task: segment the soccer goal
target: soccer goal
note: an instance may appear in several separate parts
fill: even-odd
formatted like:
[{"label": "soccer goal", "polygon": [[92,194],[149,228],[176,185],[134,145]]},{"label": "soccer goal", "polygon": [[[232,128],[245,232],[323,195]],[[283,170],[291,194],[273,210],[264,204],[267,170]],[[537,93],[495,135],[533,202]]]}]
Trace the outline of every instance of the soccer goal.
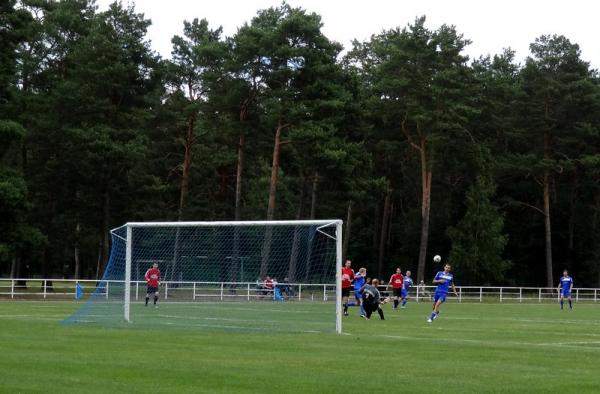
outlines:
[{"label": "soccer goal", "polygon": [[[341,332],[341,295],[340,280],[342,244],[342,220],[301,220],[293,221],[181,222],[150,222],[128,223],[111,231],[112,239],[111,254],[103,276],[92,295],[65,323],[91,322],[121,324],[125,322],[146,326],[162,326],[275,331]],[[158,303],[154,305],[154,292],[147,295],[146,272],[155,263],[159,265],[160,283],[158,287]]]}]

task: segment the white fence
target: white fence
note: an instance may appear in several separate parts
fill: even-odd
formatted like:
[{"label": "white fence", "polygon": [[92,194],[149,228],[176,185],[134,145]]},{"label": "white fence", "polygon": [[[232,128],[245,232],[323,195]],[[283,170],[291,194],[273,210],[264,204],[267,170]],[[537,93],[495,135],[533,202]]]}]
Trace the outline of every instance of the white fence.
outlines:
[{"label": "white fence", "polygon": [[[274,293],[273,289],[266,289],[254,282],[194,282],[164,281],[160,287],[161,298],[173,301],[197,301],[208,300],[235,301],[268,300],[273,299]],[[74,299],[77,293],[78,283],[83,290],[83,300],[97,289],[98,280],[47,279],[0,279],[0,299]],[[556,288],[522,287],[489,287],[464,286],[457,287],[458,297],[451,296],[448,300],[456,302],[489,302],[532,303],[555,302],[559,295]],[[303,301],[335,301],[335,284],[278,283],[284,299]],[[599,302],[600,288],[573,288],[572,297],[575,302]],[[123,293],[123,281],[102,281],[104,285],[96,291],[107,299],[112,295],[117,296]],[[419,302],[429,302],[435,286],[416,286],[409,291],[409,299]],[[131,299],[138,300],[145,298],[146,284],[142,281],[131,281]],[[387,292],[386,286],[381,286],[380,291]],[[111,294],[111,287],[117,288]],[[24,282],[26,286],[20,286]]]}]

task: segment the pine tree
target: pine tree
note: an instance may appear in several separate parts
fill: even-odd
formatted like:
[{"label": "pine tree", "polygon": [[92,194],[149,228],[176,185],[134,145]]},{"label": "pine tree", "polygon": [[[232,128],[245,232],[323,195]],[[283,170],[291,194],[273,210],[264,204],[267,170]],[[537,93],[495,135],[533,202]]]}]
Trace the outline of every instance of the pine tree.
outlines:
[{"label": "pine tree", "polygon": [[465,211],[464,215],[457,225],[449,228],[447,232],[452,244],[449,260],[453,264],[453,269],[460,273],[461,283],[477,285],[490,284],[500,284],[505,281],[504,274],[510,267],[510,262],[503,258],[503,254],[508,238],[504,233],[504,215],[493,201],[496,188],[491,171],[489,153],[484,153],[486,148],[481,148],[480,156],[488,156],[478,158],[479,172],[474,182],[468,190],[465,197]]}]

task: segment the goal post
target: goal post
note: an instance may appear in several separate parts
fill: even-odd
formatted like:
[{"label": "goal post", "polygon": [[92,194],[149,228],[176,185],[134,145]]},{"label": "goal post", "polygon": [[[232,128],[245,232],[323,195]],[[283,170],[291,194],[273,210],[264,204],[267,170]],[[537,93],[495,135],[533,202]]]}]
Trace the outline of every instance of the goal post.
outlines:
[{"label": "goal post", "polygon": [[[342,245],[342,221],[337,219],[325,220],[179,222],[131,222],[111,231],[112,239],[111,255],[102,279],[88,301],[67,322],[130,322],[143,324],[216,328],[247,328],[256,330],[303,331],[329,331],[342,332],[341,289]],[[158,262],[161,273],[158,305],[160,312],[151,314],[152,296],[148,308],[145,304],[146,288],[144,273],[153,262]],[[115,313],[120,303],[121,307],[120,320]],[[253,315],[260,317],[253,322]]]}]

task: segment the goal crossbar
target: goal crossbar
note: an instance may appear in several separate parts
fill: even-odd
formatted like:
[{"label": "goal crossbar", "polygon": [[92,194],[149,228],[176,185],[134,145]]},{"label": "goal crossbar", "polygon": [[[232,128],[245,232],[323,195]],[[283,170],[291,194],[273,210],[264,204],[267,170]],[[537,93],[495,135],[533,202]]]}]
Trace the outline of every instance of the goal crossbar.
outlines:
[{"label": "goal crossbar", "polygon": [[[331,219],[329,220],[285,220],[263,221],[199,221],[177,222],[127,222],[124,226],[130,227],[182,227],[205,226],[250,226],[255,225],[274,226],[297,225],[322,225],[322,226],[342,224],[342,220],[338,219]],[[123,226],[121,226],[117,228],[122,228]]]}]

